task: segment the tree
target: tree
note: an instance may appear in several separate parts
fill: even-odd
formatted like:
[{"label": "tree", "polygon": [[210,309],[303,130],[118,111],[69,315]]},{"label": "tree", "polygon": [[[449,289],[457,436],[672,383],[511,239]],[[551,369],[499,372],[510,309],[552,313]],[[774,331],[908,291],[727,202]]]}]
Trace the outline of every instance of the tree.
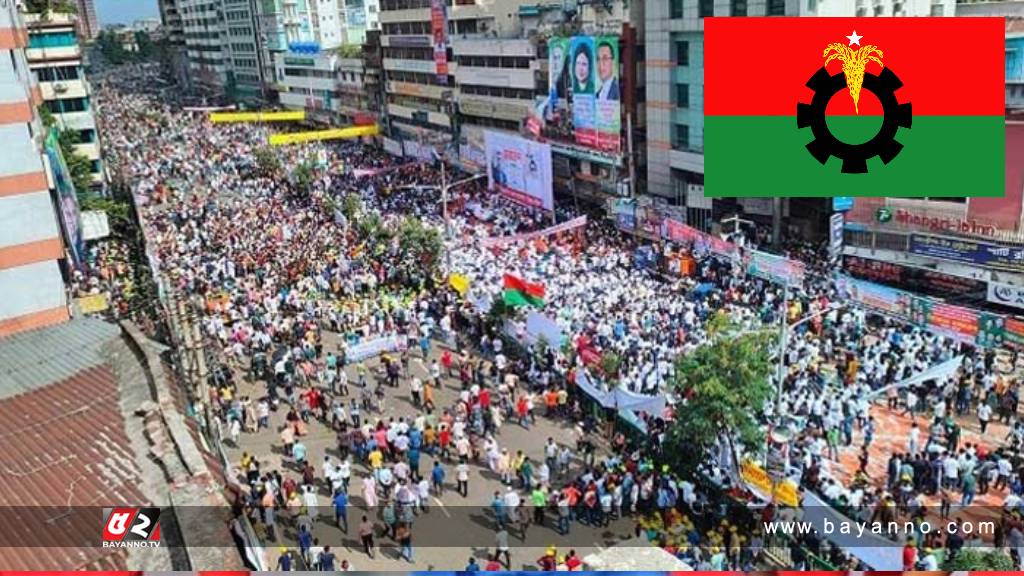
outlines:
[{"label": "tree", "polygon": [[69,130],[61,130],[58,136],[59,147],[76,191],[80,195],[88,192],[92,186],[92,165],[90,160],[75,149],[75,145],[80,144],[80,138],[76,132]]},{"label": "tree", "polygon": [[295,187],[296,193],[301,196],[307,196],[314,180],[314,176],[312,164],[308,161],[302,163],[293,170],[292,177],[292,181]]},{"label": "tree", "polygon": [[953,559],[945,561],[941,569],[948,571],[990,571],[1009,572],[1015,569],[1013,561],[1008,555],[1000,550],[992,550],[988,551],[968,548],[963,548]]},{"label": "tree", "polygon": [[344,198],[342,204],[342,212],[348,221],[352,222],[362,210],[362,202],[358,195],[349,192]]},{"label": "tree", "polygon": [[124,48],[116,33],[108,30],[100,33],[96,42],[100,52],[107,61],[113,65],[121,65],[129,60],[129,54]]},{"label": "tree", "polygon": [[704,458],[723,436],[749,450],[762,450],[765,438],[757,417],[772,394],[769,376],[775,369],[770,359],[771,335],[763,333],[734,334],[723,315],[712,319],[709,325],[711,342],[678,359],[675,364],[675,375],[670,384],[684,401],[677,406],[675,418],[668,430],[666,452],[672,463],[683,469],[691,469]]},{"label": "tree", "polygon": [[255,150],[254,155],[257,167],[261,174],[266,177],[272,177],[278,175],[281,169],[281,163],[279,159],[272,149],[268,146],[263,146]]},{"label": "tree", "polygon": [[156,45],[152,40],[149,33],[144,30],[135,31],[135,38],[138,48],[137,57],[142,60],[153,59],[157,54],[157,49]]}]

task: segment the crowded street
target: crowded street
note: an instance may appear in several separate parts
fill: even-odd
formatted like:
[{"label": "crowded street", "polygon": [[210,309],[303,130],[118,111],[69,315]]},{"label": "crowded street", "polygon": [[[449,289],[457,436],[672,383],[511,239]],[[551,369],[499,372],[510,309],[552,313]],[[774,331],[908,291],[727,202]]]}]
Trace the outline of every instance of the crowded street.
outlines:
[{"label": "crowded street", "polygon": [[[96,100],[111,164],[129,188],[138,211],[149,262],[129,263],[125,246],[98,240],[74,281],[81,294],[104,292],[114,305],[105,314],[155,326],[160,312],[133,304],[135,266],[150,266],[157,285],[190,306],[210,358],[209,397],[193,399],[193,412],[222,440],[237,490],[236,510],[254,525],[272,568],[339,570],[579,569],[583,559],[619,545],[659,547],[693,569],[836,568],[914,569],[936,565],[970,544],[1008,549],[1024,569],[1024,486],[1017,353],[954,340],[862,306],[836,276],[825,247],[789,237],[782,246],[762,247],[756,234],[743,239],[745,250],[770,249],[801,274],[783,284],[747,272],[729,254],[699,242],[666,241],[653,251],[684,255],[695,264],[689,275],[637,266],[638,248],[651,244],[570,203],[549,212],[513,203],[454,166],[395,158],[369,139],[269,147],[267,137],[288,128],[263,124],[211,124],[205,112],[183,110],[172,90],[152,90],[151,69],[127,66],[97,81]],[[707,451],[690,471],[676,470],[667,448],[676,416],[702,400],[679,388],[681,359],[715,343],[718,323],[728,325],[729,337],[778,330],[790,326],[783,351],[773,338],[771,390],[780,389],[752,418],[785,446],[780,480],[796,485],[796,507],[758,490],[740,470],[763,452],[740,449]],[[814,506],[864,522],[897,521],[916,527],[886,537],[895,555],[845,549],[818,535],[780,538],[765,531],[772,520],[814,517]],[[948,526],[990,521],[999,529],[976,540],[952,535]],[[439,188],[458,181],[444,203]],[[943,529],[918,531],[926,520]]]}]

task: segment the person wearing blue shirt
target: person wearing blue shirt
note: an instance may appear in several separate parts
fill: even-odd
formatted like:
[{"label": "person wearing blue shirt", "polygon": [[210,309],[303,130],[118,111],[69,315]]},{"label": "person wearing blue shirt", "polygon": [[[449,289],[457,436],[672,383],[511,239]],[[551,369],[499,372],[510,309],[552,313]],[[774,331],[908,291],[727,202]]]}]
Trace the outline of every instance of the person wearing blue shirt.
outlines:
[{"label": "person wearing blue shirt", "polygon": [[292,455],[295,463],[301,467],[304,463],[306,458],[306,448],[302,442],[297,439],[292,448]]},{"label": "person wearing blue shirt", "polygon": [[504,502],[499,492],[495,491],[491,506],[494,513],[497,524],[499,528],[505,525],[506,519],[506,511]]},{"label": "person wearing blue shirt", "polygon": [[311,559],[309,557],[309,551],[312,545],[312,535],[305,524],[300,524],[299,526],[298,541],[303,559],[308,567],[311,563]]},{"label": "person wearing blue shirt", "polygon": [[348,530],[347,512],[348,498],[345,492],[339,490],[335,495],[333,499],[337,524],[342,531],[347,534]]},{"label": "person wearing blue shirt", "polygon": [[292,561],[291,552],[285,549],[279,557],[277,564],[277,571],[292,571]]},{"label": "person wearing blue shirt", "polygon": [[464,569],[465,572],[479,572],[479,565],[474,557],[470,557],[467,565]]},{"label": "person wearing blue shirt", "polygon": [[412,478],[417,481],[420,479],[420,450],[417,448],[410,448],[408,452],[408,462]]},{"label": "person wearing blue shirt", "polygon": [[437,496],[441,496],[443,493],[443,485],[446,475],[444,469],[439,461],[435,461],[431,474],[432,486]]}]

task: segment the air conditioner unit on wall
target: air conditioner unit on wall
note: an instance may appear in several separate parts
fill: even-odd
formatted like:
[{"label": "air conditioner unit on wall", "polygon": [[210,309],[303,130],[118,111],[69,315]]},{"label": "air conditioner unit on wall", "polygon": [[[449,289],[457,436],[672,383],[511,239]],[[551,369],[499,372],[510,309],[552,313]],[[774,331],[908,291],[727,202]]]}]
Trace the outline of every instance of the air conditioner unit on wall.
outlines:
[{"label": "air conditioner unit on wall", "polygon": [[68,88],[66,84],[59,82],[55,83],[54,82],[53,88],[56,93],[64,93],[68,91]]}]

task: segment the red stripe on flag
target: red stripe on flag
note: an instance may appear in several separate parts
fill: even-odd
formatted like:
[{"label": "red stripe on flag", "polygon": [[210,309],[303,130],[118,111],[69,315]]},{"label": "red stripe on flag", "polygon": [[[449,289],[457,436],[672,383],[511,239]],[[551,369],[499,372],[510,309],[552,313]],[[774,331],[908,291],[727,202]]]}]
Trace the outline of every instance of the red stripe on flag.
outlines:
[{"label": "red stripe on flag", "polygon": [[545,292],[545,288],[543,284],[537,283],[532,283],[511,274],[506,273],[504,276],[504,288],[508,289],[517,290],[534,297],[539,298],[544,298]]},{"label": "red stripe on flag", "polygon": [[[873,45],[883,52],[882,63],[896,74],[904,86],[895,92],[900,102],[912,102],[914,115],[1003,116],[1005,95],[1004,19],[984,17],[958,18],[835,18],[766,17],[762,18],[713,17],[704,19],[704,114],[714,116],[795,116],[798,102],[810,103],[814,91],[804,85],[823,64],[826,46],[835,42],[849,47],[848,35],[862,35],[859,46]],[[852,97],[845,90],[835,94],[827,110],[830,115],[855,115]],[[863,90],[858,105],[860,115],[882,115],[881,105],[871,92]],[[842,64],[834,59],[826,69],[833,75],[841,72]],[[876,63],[869,63],[865,71],[876,75],[882,71]]]}]

